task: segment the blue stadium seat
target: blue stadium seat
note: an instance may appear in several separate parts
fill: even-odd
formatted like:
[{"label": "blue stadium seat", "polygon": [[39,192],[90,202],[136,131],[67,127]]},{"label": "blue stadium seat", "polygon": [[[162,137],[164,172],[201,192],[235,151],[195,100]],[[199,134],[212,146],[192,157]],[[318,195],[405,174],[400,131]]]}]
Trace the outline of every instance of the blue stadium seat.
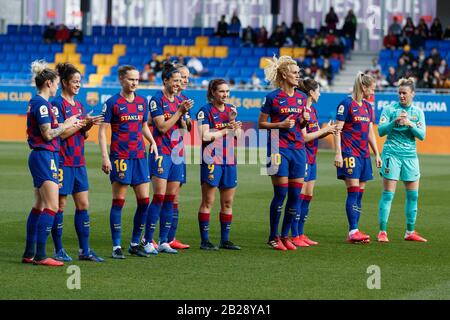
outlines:
[{"label": "blue stadium seat", "polygon": [[169,38],[169,44],[172,45],[182,45],[183,39],[181,38]]},{"label": "blue stadium seat", "polygon": [[165,30],[165,36],[168,37],[177,37],[177,28],[173,27],[167,27]]},{"label": "blue stadium seat", "polygon": [[101,26],[93,26],[92,29],[92,36],[102,36],[103,34],[103,27]]},{"label": "blue stadium seat", "polygon": [[155,27],[153,30],[153,36],[156,37],[164,37],[164,27]]},{"label": "blue stadium seat", "polygon": [[123,26],[119,26],[118,28],[117,26],[116,35],[118,37],[126,37],[128,34],[128,28]]},{"label": "blue stadium seat", "polygon": [[23,62],[28,63],[30,60],[30,54],[26,52],[22,52],[17,55],[17,60]]},{"label": "blue stadium seat", "polygon": [[398,50],[394,50],[392,53],[392,57],[393,59],[397,59],[402,55],[403,51],[402,49],[396,49]]},{"label": "blue stadium seat", "polygon": [[159,41],[159,39],[158,38],[154,38],[153,37],[146,39],[147,41],[145,44],[139,41],[135,41],[135,45],[138,44],[141,46],[157,46]]},{"label": "blue stadium seat", "polygon": [[3,73],[8,71],[9,69],[9,65],[2,62],[0,64],[0,72],[2,72]]},{"label": "blue stadium seat", "polygon": [[31,34],[34,35],[38,35],[42,36],[44,32],[45,28],[43,25],[32,25],[31,28]]},{"label": "blue stadium seat", "polygon": [[178,36],[181,38],[185,38],[190,36],[190,28],[186,27],[180,27],[178,30]]},{"label": "blue stadium seat", "polygon": [[18,33],[23,35],[30,34],[30,25],[20,25],[18,28]]},{"label": "blue stadium seat", "polygon": [[170,39],[168,38],[160,37],[158,43],[159,46],[163,46],[171,44],[170,43]]},{"label": "blue stadium seat", "polygon": [[122,44],[131,45],[134,43],[134,38],[132,37],[127,36],[123,36],[118,39],[118,43]]},{"label": "blue stadium seat", "polygon": [[56,53],[61,52],[63,51],[62,44],[60,44],[54,43],[50,45],[50,50],[52,53]]},{"label": "blue stadium seat", "polygon": [[153,35],[153,28],[151,27],[143,27],[141,31],[141,36],[144,37],[152,37]]},{"label": "blue stadium seat", "polygon": [[17,60],[17,53],[7,52],[6,54],[5,61],[8,62],[13,62]]},{"label": "blue stadium seat", "polygon": [[9,41],[9,39],[7,35],[0,35],[0,44],[8,43]]},{"label": "blue stadium seat", "polygon": [[225,58],[227,59],[222,59],[221,63],[221,67],[230,68],[232,67],[234,63],[234,59],[229,59]]},{"label": "blue stadium seat", "polygon": [[183,45],[187,46],[191,46],[195,45],[195,37],[185,37],[183,40]]},{"label": "blue stadium seat", "polygon": [[148,38],[148,39],[144,37],[140,37],[142,38],[135,38],[134,41],[134,45],[139,47],[146,46],[148,43],[148,41],[158,41],[153,38]]},{"label": "blue stadium seat", "polygon": [[140,35],[141,30],[140,27],[129,27],[128,31],[128,35],[131,37],[139,37]]},{"label": "blue stadium seat", "polygon": [[95,74],[97,71],[97,67],[94,65],[90,64],[86,64],[86,66],[85,73],[88,74]]},{"label": "blue stadium seat", "polygon": [[260,57],[265,56],[266,52],[266,48],[260,47],[256,47],[254,48],[253,49],[253,55],[257,57]]},{"label": "blue stadium seat", "polygon": [[127,46],[126,51],[126,55],[134,55],[138,53],[138,47],[132,46]]},{"label": "blue stadium seat", "polygon": [[212,27],[205,27],[207,28],[203,28],[203,33],[201,33],[205,36],[210,36],[214,34],[215,33],[215,29]]},{"label": "blue stadium seat", "polygon": [[134,57],[134,55],[128,55],[128,54],[125,56],[121,56],[118,61],[119,65],[125,64],[129,64],[132,57]]},{"label": "blue stadium seat", "polygon": [[254,68],[249,68],[245,67],[247,68],[241,68],[240,71],[241,76],[245,78],[251,78],[251,77],[254,72]]},{"label": "blue stadium seat", "polygon": [[[219,38],[217,39],[221,39],[221,45],[230,47],[234,46],[234,38],[229,37],[225,37],[223,38]],[[211,37],[210,39],[212,39]]]},{"label": "blue stadium seat", "polygon": [[83,44],[88,45],[94,45],[95,43],[95,38],[92,36],[84,36],[83,39]]},{"label": "blue stadium seat", "polygon": [[208,67],[210,68],[214,67],[212,68],[219,67],[221,63],[221,61],[223,59],[218,58],[209,58],[208,61]]},{"label": "blue stadium seat", "polygon": [[265,56],[273,57],[272,56],[274,55],[279,56],[279,48],[275,47],[270,47],[266,48],[266,54]]},{"label": "blue stadium seat", "polygon": [[103,44],[105,45],[101,45],[98,49],[98,53],[103,53],[105,54],[110,53],[112,52],[112,48],[111,45]]},{"label": "blue stadium seat", "polygon": [[12,43],[20,43],[22,40],[20,35],[9,35],[9,42]]},{"label": "blue stadium seat", "polygon": [[388,49],[382,49],[383,50],[380,50],[379,54],[379,58],[380,62],[382,60],[387,60],[391,58],[392,56],[392,50]]},{"label": "blue stadium seat", "polygon": [[14,50],[17,54],[18,53],[25,51],[26,46],[24,45],[26,44],[15,44],[14,46]]},{"label": "blue stadium seat", "polygon": [[240,77],[240,70],[238,69],[228,69],[227,74],[226,72],[226,77],[230,79],[234,79],[238,77]]},{"label": "blue stadium seat", "polygon": [[81,63],[86,64],[91,64],[92,62],[92,55],[94,54],[90,53],[84,53],[81,57]]},{"label": "blue stadium seat", "polygon": [[138,51],[137,49],[139,55],[144,55],[146,54],[150,56],[150,54],[151,50],[147,47],[145,47],[141,46],[143,47],[138,47]]},{"label": "blue stadium seat", "polygon": [[7,29],[7,33],[8,35],[17,34],[18,32],[19,27],[20,26],[11,24],[9,25],[8,25]]},{"label": "blue stadium seat", "polygon": [[26,35],[21,35],[21,43],[32,43],[33,41],[33,36],[28,34]]},{"label": "blue stadium seat", "polygon": [[191,34],[190,32],[191,37],[192,37],[196,38],[194,37],[201,36],[202,34],[202,28],[200,27],[195,27],[191,28]]},{"label": "blue stadium seat", "polygon": [[313,36],[317,34],[318,32],[319,31],[315,28],[307,28],[305,32],[307,34],[305,35]]},{"label": "blue stadium seat", "polygon": [[43,38],[42,35],[33,35],[32,38],[32,42],[38,44],[43,42]]},{"label": "blue stadium seat", "polygon": [[248,66],[246,67],[259,68],[260,61],[260,57],[259,56],[257,57],[247,58],[246,64]]},{"label": "blue stadium seat", "polygon": [[243,59],[242,58],[234,60],[233,65],[233,67],[238,68],[242,68],[247,66],[247,59]]},{"label": "blue stadium seat", "polygon": [[248,57],[253,55],[252,52],[253,51],[252,48],[248,47],[244,47],[240,48],[240,53],[241,57]]},{"label": "blue stadium seat", "polygon": [[341,60],[332,58],[330,59],[329,60],[332,70],[333,73],[338,73],[340,69],[340,61]]},{"label": "blue stadium seat", "polygon": [[12,44],[7,43],[3,44],[3,52],[12,52],[14,47],[13,44]]},{"label": "blue stadium seat", "polygon": [[443,50],[449,51],[450,49],[450,40],[442,40],[444,41],[439,41],[438,48],[438,49]]},{"label": "blue stadium seat", "polygon": [[116,28],[115,26],[107,25],[106,27],[105,25],[104,32],[104,36],[107,37],[111,37],[116,35]]},{"label": "blue stadium seat", "polygon": [[[211,46],[216,46],[223,45],[223,41],[222,43],[221,38],[217,37],[209,37],[208,45]],[[226,39],[225,37],[224,39]]]},{"label": "blue stadium seat", "polygon": [[240,54],[240,48],[234,47],[228,47],[228,57],[231,58],[237,58]]},{"label": "blue stadium seat", "polygon": [[22,65],[24,64],[18,63],[10,63],[9,66],[9,71],[14,72],[20,72],[22,68]]}]

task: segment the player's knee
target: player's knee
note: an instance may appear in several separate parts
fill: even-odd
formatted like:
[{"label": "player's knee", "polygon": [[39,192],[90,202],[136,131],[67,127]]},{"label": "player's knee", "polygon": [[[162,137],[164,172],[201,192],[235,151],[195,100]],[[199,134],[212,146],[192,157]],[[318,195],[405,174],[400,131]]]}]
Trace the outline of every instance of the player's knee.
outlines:
[{"label": "player's knee", "polygon": [[88,200],[84,200],[82,201],[78,201],[80,202],[76,203],[76,209],[79,210],[88,210],[89,206],[89,202]]},{"label": "player's knee", "polygon": [[223,201],[222,206],[222,211],[225,210],[226,210],[226,212],[230,211],[232,208],[233,201],[231,200],[225,200],[227,201]]},{"label": "player's knee", "polygon": [[383,191],[382,196],[382,200],[385,202],[392,202],[393,199],[395,194],[394,192],[387,191]]},{"label": "player's knee", "polygon": [[415,190],[407,190],[406,195],[407,201],[413,202],[417,202],[418,200],[418,192]]}]

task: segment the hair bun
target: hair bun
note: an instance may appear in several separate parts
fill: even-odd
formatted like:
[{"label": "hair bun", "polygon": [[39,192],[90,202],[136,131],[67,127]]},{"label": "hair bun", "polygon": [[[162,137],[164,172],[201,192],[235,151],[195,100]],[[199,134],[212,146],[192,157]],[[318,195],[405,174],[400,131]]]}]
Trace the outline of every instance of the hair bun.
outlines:
[{"label": "hair bun", "polygon": [[44,60],[36,60],[32,62],[31,66],[31,70],[34,76],[36,76],[43,72],[48,66],[47,62]]}]

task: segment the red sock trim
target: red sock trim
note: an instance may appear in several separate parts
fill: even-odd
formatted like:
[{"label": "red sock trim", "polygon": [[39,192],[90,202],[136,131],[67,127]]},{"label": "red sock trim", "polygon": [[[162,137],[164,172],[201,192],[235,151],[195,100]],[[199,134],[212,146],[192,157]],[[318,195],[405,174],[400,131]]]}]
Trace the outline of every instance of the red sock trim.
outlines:
[{"label": "red sock trim", "polygon": [[40,215],[42,211],[38,209],[34,208],[33,209],[32,207],[31,214]]},{"label": "red sock trim", "polygon": [[164,198],[164,202],[174,202],[175,196],[176,195],[165,195]]},{"label": "red sock trim", "polygon": [[159,204],[157,205],[162,205],[162,204],[164,200],[164,195],[160,194],[154,194],[153,196],[152,203]]},{"label": "red sock trim", "polygon": [[360,188],[358,187],[349,187],[348,189],[347,187],[347,192],[350,192],[348,193],[352,192],[356,193],[360,192]]},{"label": "red sock trim", "polygon": [[123,207],[125,202],[125,199],[113,199],[112,202],[112,206]]},{"label": "red sock trim", "polygon": [[311,201],[313,196],[305,195],[302,194],[301,197],[301,199],[307,201]]},{"label": "red sock trim", "polygon": [[293,182],[289,182],[288,185],[289,188],[297,188],[301,189],[303,186],[303,184],[301,183]]},{"label": "red sock trim", "polygon": [[220,213],[219,218],[220,218],[220,222],[223,223],[231,223],[232,221],[232,214],[228,214]]},{"label": "red sock trim", "polygon": [[178,203],[174,203],[173,206],[174,211],[176,209],[178,209]]},{"label": "red sock trim", "polygon": [[364,191],[365,189],[360,188],[359,191],[359,193],[364,193]]},{"label": "red sock trim", "polygon": [[150,202],[148,197],[146,198],[137,199],[137,201],[138,205],[148,205]]},{"label": "red sock trim", "polygon": [[285,187],[288,188],[288,184],[274,184],[273,186],[281,187]]},{"label": "red sock trim", "polygon": [[50,215],[54,217],[56,214],[56,212],[51,210],[52,209],[45,208],[43,211],[43,213],[48,213]]},{"label": "red sock trim", "polygon": [[198,220],[201,222],[209,222],[210,218],[210,213],[203,213],[199,212],[198,215]]}]

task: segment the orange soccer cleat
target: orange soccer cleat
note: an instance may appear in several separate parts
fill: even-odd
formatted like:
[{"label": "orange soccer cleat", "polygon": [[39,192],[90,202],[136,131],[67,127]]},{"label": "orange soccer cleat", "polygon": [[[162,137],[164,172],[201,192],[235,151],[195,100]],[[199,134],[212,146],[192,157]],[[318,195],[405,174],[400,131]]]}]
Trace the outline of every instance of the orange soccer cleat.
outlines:
[{"label": "orange soccer cleat", "polygon": [[273,248],[273,249],[282,251],[286,251],[287,249],[281,241],[279,237],[276,237],[272,240],[270,240],[266,243]]},{"label": "orange soccer cleat", "polygon": [[291,240],[293,244],[297,247],[309,247],[309,244],[305,242],[303,238],[301,236],[297,236],[295,237]]},{"label": "orange soccer cleat", "polygon": [[287,250],[296,250],[297,248],[290,240],[288,237],[283,237],[285,238],[281,238],[281,241]]},{"label": "orange soccer cleat", "polygon": [[369,243],[370,241],[370,236],[360,231],[357,231],[351,235],[348,235],[347,240],[347,242],[352,243]]},{"label": "orange soccer cleat", "polygon": [[305,242],[306,243],[311,246],[312,245],[318,245],[319,243],[310,239],[304,234],[299,236],[301,240]]},{"label": "orange soccer cleat", "polygon": [[34,257],[23,257],[22,259],[22,263],[30,264],[34,262]]},{"label": "orange soccer cleat", "polygon": [[169,242],[170,247],[174,249],[189,249],[190,247],[190,245],[186,244],[184,244],[176,239],[175,237],[171,242]]},{"label": "orange soccer cleat", "polygon": [[385,231],[380,231],[378,234],[377,238],[378,242],[386,243],[390,241],[389,240],[387,236],[387,232]]},{"label": "orange soccer cleat", "polygon": [[52,266],[56,267],[60,266],[64,266],[64,263],[51,258],[45,258],[47,259],[39,260],[35,260],[32,262],[36,265]]},{"label": "orange soccer cleat", "polygon": [[426,239],[422,237],[415,231],[411,232],[413,233],[406,233],[404,239],[407,241],[427,242],[427,239]]}]

